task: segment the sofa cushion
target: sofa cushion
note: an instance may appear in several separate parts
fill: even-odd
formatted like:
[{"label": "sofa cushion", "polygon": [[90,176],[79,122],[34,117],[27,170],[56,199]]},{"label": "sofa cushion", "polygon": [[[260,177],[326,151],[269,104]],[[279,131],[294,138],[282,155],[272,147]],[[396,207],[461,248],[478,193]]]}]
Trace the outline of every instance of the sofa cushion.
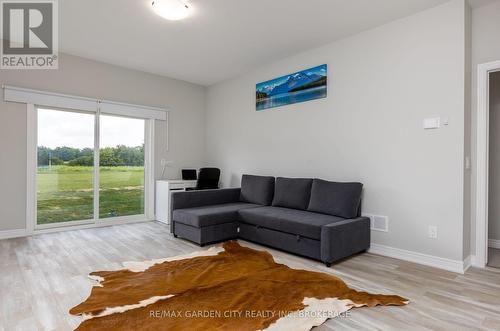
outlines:
[{"label": "sofa cushion", "polygon": [[240,201],[250,203],[268,206],[272,203],[274,193],[275,177],[260,176],[248,175],[243,175],[241,185]]},{"label": "sofa cushion", "polygon": [[246,203],[230,203],[224,204],[183,209],[178,209],[173,211],[173,221],[199,228],[213,225],[233,222],[237,222],[238,212],[239,210],[247,208],[259,207],[258,205]]},{"label": "sofa cushion", "polygon": [[321,226],[345,220],[343,218],[322,214],[292,209],[277,207],[272,207],[263,207],[239,210],[239,221],[249,224],[305,237],[313,239],[320,240],[321,236]]},{"label": "sofa cushion", "polygon": [[306,210],[309,203],[312,183],[312,179],[298,178],[284,178],[278,177],[276,180],[274,198],[272,205],[278,207],[290,208],[302,210]]},{"label": "sofa cushion", "polygon": [[358,216],[358,211],[361,201],[361,194],[363,185],[360,183],[345,183],[331,182],[314,178],[312,186],[311,195],[308,211],[322,213],[347,218],[354,218]]}]

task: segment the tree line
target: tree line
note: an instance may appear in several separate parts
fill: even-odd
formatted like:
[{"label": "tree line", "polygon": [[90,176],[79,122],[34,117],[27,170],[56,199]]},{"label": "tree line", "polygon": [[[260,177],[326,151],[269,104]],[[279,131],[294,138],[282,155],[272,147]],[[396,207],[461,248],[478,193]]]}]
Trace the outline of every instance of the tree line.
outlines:
[{"label": "tree line", "polygon": [[[81,149],[68,147],[58,147],[53,149],[41,146],[42,147],[38,147],[38,166],[60,165],[77,166],[94,166],[94,150],[90,148]],[[144,145],[135,147],[130,147],[122,145],[117,145],[119,146],[101,148],[99,155],[100,166],[140,166],[144,165]]]}]

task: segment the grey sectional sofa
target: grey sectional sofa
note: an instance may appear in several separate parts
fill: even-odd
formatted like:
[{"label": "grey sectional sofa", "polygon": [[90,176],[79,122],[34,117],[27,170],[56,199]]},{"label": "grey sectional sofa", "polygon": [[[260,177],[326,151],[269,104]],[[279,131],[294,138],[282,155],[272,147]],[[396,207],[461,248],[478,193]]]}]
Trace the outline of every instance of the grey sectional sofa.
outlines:
[{"label": "grey sectional sofa", "polygon": [[172,195],[172,215],[171,230],[176,237],[181,237],[201,245],[239,238],[290,252],[322,261],[328,266],[333,262],[368,249],[370,245],[370,223],[368,218],[361,216],[361,201],[362,183],[342,183],[330,182],[318,179],[294,178],[280,178],[243,175],[241,188],[183,192],[177,192]]}]

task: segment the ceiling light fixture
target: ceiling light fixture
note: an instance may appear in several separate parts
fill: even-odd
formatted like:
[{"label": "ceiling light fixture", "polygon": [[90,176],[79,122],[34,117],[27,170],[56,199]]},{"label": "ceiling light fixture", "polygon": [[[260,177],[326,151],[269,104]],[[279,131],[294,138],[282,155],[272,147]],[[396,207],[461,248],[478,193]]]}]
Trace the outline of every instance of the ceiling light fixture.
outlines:
[{"label": "ceiling light fixture", "polygon": [[186,18],[189,14],[190,8],[187,4],[180,0],[154,0],[152,3],[153,10],[160,16],[168,20],[180,20]]}]

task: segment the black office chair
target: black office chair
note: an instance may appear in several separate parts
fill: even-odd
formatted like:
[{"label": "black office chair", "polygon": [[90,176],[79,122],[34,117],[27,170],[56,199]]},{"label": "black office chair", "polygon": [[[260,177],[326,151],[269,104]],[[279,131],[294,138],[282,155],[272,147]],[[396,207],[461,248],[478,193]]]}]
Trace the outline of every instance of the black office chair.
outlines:
[{"label": "black office chair", "polygon": [[218,189],[219,187],[220,173],[220,169],[216,168],[201,168],[198,175],[197,185],[195,189],[193,190],[199,190]]}]

